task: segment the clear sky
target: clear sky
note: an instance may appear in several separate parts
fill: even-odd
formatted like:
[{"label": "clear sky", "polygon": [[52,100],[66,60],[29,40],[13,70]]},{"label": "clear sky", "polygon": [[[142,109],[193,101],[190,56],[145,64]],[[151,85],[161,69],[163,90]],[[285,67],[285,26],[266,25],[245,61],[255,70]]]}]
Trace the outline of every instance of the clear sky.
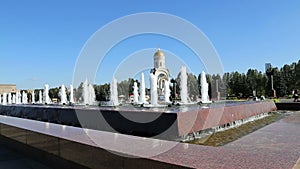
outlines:
[{"label": "clear sky", "polygon": [[[170,1],[122,0],[111,0],[107,1],[91,0],[85,1],[81,0],[67,1],[50,0],[46,1],[34,0],[1,0],[0,5],[0,83],[16,83],[18,88],[23,89],[42,88],[46,82],[53,88],[62,84],[69,85],[72,81],[73,71],[78,56],[84,44],[95,32],[106,24],[120,17],[141,12],[159,12],[172,14],[187,20],[197,26],[210,40],[215,47],[224,66],[224,71],[229,72],[233,71],[246,72],[250,67],[263,71],[265,62],[270,62],[275,66],[280,67],[285,64],[300,60],[300,0],[209,0],[192,0],[188,1],[174,0]],[[134,37],[116,47],[114,53],[118,55],[127,55],[143,48],[155,48],[159,45],[160,47],[178,55],[189,54],[179,50],[178,45],[170,45],[176,43],[167,38],[153,35],[148,35],[144,37]],[[111,76],[97,75],[96,83],[110,82]],[[106,64],[99,68],[110,71],[112,60],[108,60]],[[191,62],[191,67],[198,67]],[[201,71],[195,70],[195,74]]]}]

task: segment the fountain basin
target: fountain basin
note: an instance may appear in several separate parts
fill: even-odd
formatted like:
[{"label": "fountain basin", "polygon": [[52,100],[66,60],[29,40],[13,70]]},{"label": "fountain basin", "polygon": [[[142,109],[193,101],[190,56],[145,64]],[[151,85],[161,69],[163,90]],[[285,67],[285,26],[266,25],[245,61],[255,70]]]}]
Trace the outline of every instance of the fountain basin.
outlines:
[{"label": "fountain basin", "polygon": [[[251,117],[261,114],[276,110],[275,103],[270,101],[254,102],[249,102],[211,105],[210,107],[205,108],[198,105],[166,108],[138,108],[122,106],[114,108],[110,107],[63,106],[47,105],[0,105],[0,115],[12,116],[48,122],[92,129],[146,137],[151,137],[170,140],[183,140],[188,134],[208,129]],[[138,120],[141,120],[145,122],[139,122]]]}]

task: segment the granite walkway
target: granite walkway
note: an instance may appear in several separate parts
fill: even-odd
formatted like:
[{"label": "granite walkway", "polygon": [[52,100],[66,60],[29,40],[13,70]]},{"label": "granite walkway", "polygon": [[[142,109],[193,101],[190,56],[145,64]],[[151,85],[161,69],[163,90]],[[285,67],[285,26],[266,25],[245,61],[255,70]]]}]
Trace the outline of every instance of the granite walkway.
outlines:
[{"label": "granite walkway", "polygon": [[[144,138],[106,132],[89,130],[89,136],[95,135],[100,138],[101,146],[111,150],[116,150],[141,157],[142,155],[149,154],[157,149],[161,149],[160,145],[174,147],[168,151],[155,156],[145,158],[170,164],[172,166],[192,168],[211,169],[219,168],[226,169],[276,169],[300,169],[300,111],[293,113],[285,118],[262,128],[222,147],[213,147],[173,142],[153,139],[149,138]],[[43,132],[54,135],[71,140],[75,140],[87,145],[93,145],[96,144],[86,137],[84,132],[77,128],[71,127],[62,127],[56,124],[49,124],[50,127],[41,122],[36,122],[22,119],[18,119],[7,117],[2,117],[2,123],[13,123],[17,124],[22,128],[26,128],[26,125],[34,126]],[[0,144],[0,169],[48,169],[48,167],[40,163],[21,154],[15,152]],[[134,166],[145,166],[144,161],[134,160]],[[130,148],[130,144],[134,145],[134,149]],[[15,123],[21,121],[24,123]],[[147,168],[154,168],[150,166]]]},{"label": "granite walkway", "polygon": [[300,112],[298,111],[277,122],[271,124],[222,147],[209,147],[207,146],[179,144],[173,149],[165,153],[151,158],[153,159],[180,165],[183,166],[195,168],[201,168],[205,169],[214,168],[230,169],[232,168],[239,169],[251,168],[255,169],[259,168],[266,169],[300,169]]}]

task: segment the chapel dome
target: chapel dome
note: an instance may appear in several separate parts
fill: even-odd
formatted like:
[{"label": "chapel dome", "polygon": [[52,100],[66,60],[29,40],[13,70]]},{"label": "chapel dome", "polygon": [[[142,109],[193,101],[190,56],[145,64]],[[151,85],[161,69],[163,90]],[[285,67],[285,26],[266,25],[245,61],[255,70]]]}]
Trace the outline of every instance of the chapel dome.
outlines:
[{"label": "chapel dome", "polygon": [[158,49],[155,53],[154,56],[157,57],[155,56],[164,57],[164,54],[160,49],[159,47]]}]

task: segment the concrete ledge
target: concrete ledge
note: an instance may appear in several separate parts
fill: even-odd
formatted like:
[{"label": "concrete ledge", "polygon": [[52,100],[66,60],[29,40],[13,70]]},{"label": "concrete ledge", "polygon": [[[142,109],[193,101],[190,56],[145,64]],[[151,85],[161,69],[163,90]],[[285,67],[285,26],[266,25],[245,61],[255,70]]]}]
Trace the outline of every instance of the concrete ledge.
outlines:
[{"label": "concrete ledge", "polygon": [[[78,169],[87,168],[97,169],[100,168],[115,169],[136,168],[190,168],[187,167],[151,159],[146,150],[146,149],[150,150],[151,146],[159,140],[149,139],[119,134],[116,140],[116,134],[114,133],[85,129],[38,121],[6,116],[0,116],[0,132],[3,142],[17,147],[26,153],[32,154],[37,157],[56,167],[59,166],[68,166],[65,168],[74,168]],[[161,141],[165,144],[171,144],[167,141]],[[73,164],[77,164],[79,166],[74,167]]]}]

